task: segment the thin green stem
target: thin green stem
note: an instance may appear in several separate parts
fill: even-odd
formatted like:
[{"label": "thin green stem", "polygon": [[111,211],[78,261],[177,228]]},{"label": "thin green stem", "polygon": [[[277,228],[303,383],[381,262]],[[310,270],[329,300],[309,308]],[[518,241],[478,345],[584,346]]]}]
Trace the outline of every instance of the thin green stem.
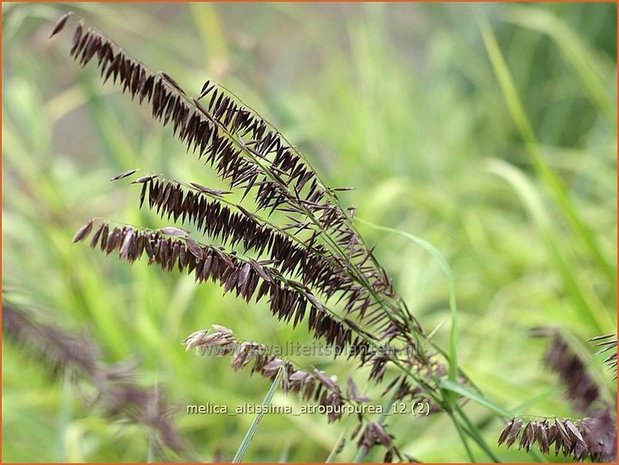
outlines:
[{"label": "thin green stem", "polygon": [[498,463],[500,462],[499,458],[494,454],[485,441],[480,435],[476,426],[472,424],[472,423],[460,405],[455,404],[455,410],[465,423],[469,429],[466,430],[470,437],[483,449],[493,462]]},{"label": "thin green stem", "polygon": [[231,463],[240,463],[242,460],[264,416],[268,406],[270,405],[281,376],[281,368],[280,368],[263,400],[261,411],[254,418],[235,455]]},{"label": "thin green stem", "polygon": [[462,443],[469,458],[470,462],[475,463],[476,460],[470,447],[461,425],[460,425],[458,421],[451,411],[449,412],[449,416],[453,423]]}]

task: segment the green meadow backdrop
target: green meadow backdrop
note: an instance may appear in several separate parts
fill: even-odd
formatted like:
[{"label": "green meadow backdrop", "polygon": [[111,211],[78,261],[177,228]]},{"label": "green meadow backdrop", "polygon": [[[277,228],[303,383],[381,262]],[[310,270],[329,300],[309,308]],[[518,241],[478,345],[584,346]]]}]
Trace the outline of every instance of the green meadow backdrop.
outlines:
[{"label": "green meadow backdrop", "polygon": [[[616,6],[612,4],[154,4],[83,4],[3,4],[3,138],[3,285],[42,320],[88,336],[102,349],[101,359],[109,364],[133,358],[140,386],[158,385],[175,411],[174,423],[201,461],[231,460],[255,416],[186,415],[185,405],[261,403],[270,385],[266,379],[230,370],[228,359],[197,357],[180,343],[191,332],[221,323],[238,336],[268,344],[312,341],[304,328],[294,330],[276,322],[264,303],[248,306],[211,283],[197,286],[189,276],[164,273],[139,261],[131,266],[70,241],[78,228],[94,215],[140,225],[155,224],[155,216],[136,208],[137,190],[126,182],[109,183],[109,177],[136,167],[207,185],[219,185],[213,174],[149,117],[148,111],[108,84],[101,86],[94,68],[80,69],[68,56],[70,33],[47,40],[54,22],[71,8],[152,68],[173,75],[190,94],[197,94],[206,78],[216,79],[261,113],[306,154],[330,185],[356,187],[340,196],[364,220],[410,233],[429,241],[446,257],[453,273],[458,302],[458,362],[488,399],[503,407],[543,416],[576,417],[555,377],[542,363],[548,340],[530,336],[531,328],[557,327],[579,340],[595,374],[610,386],[614,382],[585,340],[616,330]],[[87,386],[64,377],[49,379],[45,365],[29,357],[27,349],[3,341],[3,461],[144,461],[152,458],[147,427],[110,421],[82,400]],[[415,242],[359,224],[360,230],[390,274],[410,309],[440,345],[447,346],[449,330],[449,291],[437,261]],[[329,425],[321,415],[266,415],[244,457],[254,461],[325,461],[348,421]],[[458,435],[445,415],[395,416],[388,421],[401,449],[424,461],[458,461],[467,457]],[[465,406],[480,433],[502,461],[538,461],[541,456],[495,446],[502,422],[471,401]],[[298,356],[295,361],[346,377],[358,371],[353,364],[336,358]],[[275,391],[273,404],[300,406],[298,399]],[[337,459],[353,460],[356,447],[347,445]],[[381,387],[363,386],[369,392],[379,392]]]}]

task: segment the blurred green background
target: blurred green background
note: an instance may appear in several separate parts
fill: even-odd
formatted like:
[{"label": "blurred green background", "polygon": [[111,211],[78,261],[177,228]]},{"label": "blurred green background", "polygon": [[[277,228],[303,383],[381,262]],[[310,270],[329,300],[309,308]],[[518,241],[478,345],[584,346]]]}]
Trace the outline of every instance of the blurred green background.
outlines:
[{"label": "blurred green background", "polygon": [[[215,323],[232,328],[239,337],[266,343],[310,340],[304,331],[285,328],[271,316],[264,304],[247,305],[210,284],[196,286],[191,277],[163,273],[140,262],[132,266],[70,242],[75,230],[94,215],[140,225],[155,221],[152,215],[137,211],[137,191],[126,183],[109,183],[110,176],[136,167],[209,186],[215,177],[139,107],[110,84],[101,87],[93,67],[82,71],[68,56],[71,32],[47,40],[54,21],[71,8],[153,69],[166,71],[194,96],[208,77],[221,82],[278,127],[287,138],[299,146],[332,186],[354,186],[356,190],[341,195],[346,205],[357,205],[360,218],[409,232],[430,241],[446,256],[454,272],[460,313],[459,363],[488,398],[510,410],[524,404],[531,415],[575,416],[556,381],[540,362],[548,341],[530,338],[528,330],[541,326],[561,327],[583,341],[616,328],[616,8],[614,4],[477,5],[399,4],[3,4],[3,281],[48,312],[43,317],[73,331],[86,331],[102,348],[105,362],[138,356],[140,384],[159,384],[179,411],[174,421],[201,460],[231,460],[254,416],[185,415],[185,404],[261,402],[270,382],[228,368],[228,360],[197,357],[179,344],[187,334]],[[22,348],[3,343],[3,461],[146,461],[149,433],[142,427],[110,423],[85,407],[71,385],[47,379],[44,367],[26,357]],[[427,331],[445,322],[434,338],[445,347],[448,333],[448,291],[438,266],[427,253],[399,236],[382,234],[360,224],[359,228],[395,281],[396,287]],[[244,458],[259,461],[324,461],[347,422],[330,425],[319,415],[293,417],[270,415],[264,419]],[[395,417],[388,421],[400,447],[422,461],[458,461],[467,456],[446,415],[428,417]],[[535,455],[494,447],[502,423],[471,403],[465,407],[503,461],[535,461]],[[357,371],[349,362],[300,357],[300,366],[317,366],[343,377]],[[299,405],[299,400],[276,393],[274,403]],[[610,385],[597,357],[591,368]],[[356,450],[348,445],[339,458],[350,461]]]}]

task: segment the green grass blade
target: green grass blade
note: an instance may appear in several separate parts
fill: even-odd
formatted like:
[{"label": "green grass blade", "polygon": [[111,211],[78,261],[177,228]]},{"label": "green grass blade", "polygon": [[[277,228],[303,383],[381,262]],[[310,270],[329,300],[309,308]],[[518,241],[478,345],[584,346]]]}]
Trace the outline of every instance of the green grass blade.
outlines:
[{"label": "green grass blade", "polygon": [[467,455],[471,463],[475,463],[477,462],[473,453],[469,445],[462,426],[454,416],[452,416],[452,420],[457,432],[464,447]]},{"label": "green grass blade", "polygon": [[504,418],[510,418],[514,417],[514,414],[493,402],[478,393],[450,380],[444,379],[446,380],[441,380],[440,385],[442,388],[460,395],[469,399],[485,407]]},{"label": "green grass blade", "polygon": [[262,420],[267,409],[271,402],[280,380],[281,373],[281,369],[279,370],[262,402],[262,408],[259,414],[256,415],[240,445],[231,463],[240,463],[242,460]]},{"label": "green grass blade", "polygon": [[458,374],[457,343],[458,338],[457,329],[457,314],[458,316],[455,288],[454,280],[452,271],[446,259],[437,248],[427,241],[412,234],[391,228],[374,224],[360,218],[356,218],[356,220],[374,229],[398,234],[411,240],[428,252],[436,259],[445,277],[449,292],[449,303],[452,322],[450,331],[449,344],[449,379],[455,382]]},{"label": "green grass blade", "polygon": [[566,61],[577,73],[591,101],[605,118],[611,122],[614,118],[614,111],[612,101],[608,97],[608,90],[612,84],[603,77],[608,75],[602,68],[602,64],[597,61],[595,52],[589,48],[567,24],[550,11],[534,6],[512,5],[503,13],[503,19],[508,22],[548,35],[554,42]]},{"label": "green grass blade", "polygon": [[58,431],[56,453],[56,458],[58,462],[67,461],[66,444],[67,431],[74,418],[73,403],[72,373],[70,369],[66,370],[61,385],[61,403],[58,418]]},{"label": "green grass blade", "polygon": [[499,463],[500,461],[483,439],[479,433],[477,428],[469,419],[462,408],[456,403],[455,408],[457,413],[463,420],[467,427],[464,431],[475,441],[490,458],[494,463]]},{"label": "green grass blade", "polygon": [[478,13],[476,17],[485,47],[508,109],[532,159],[537,173],[551,194],[557,205],[575,232],[577,237],[589,251],[602,270],[613,287],[616,280],[616,268],[614,262],[604,255],[593,232],[583,220],[568,195],[565,187],[560,179],[549,166],[540,149],[536,136],[517,91],[510,71],[493,32],[485,17]]},{"label": "green grass blade", "polygon": [[214,65],[220,68],[225,68],[229,63],[229,54],[218,5],[207,3],[190,3],[189,8],[190,14],[195,24],[195,28],[201,39],[206,68],[213,68]]},{"label": "green grass blade", "polygon": [[280,455],[278,459],[278,463],[287,463],[291,460],[289,460],[291,445],[290,441],[288,440],[284,445],[284,446],[281,451]]},{"label": "green grass blade", "polygon": [[558,234],[553,226],[550,218],[543,205],[542,200],[532,184],[522,172],[508,163],[498,159],[493,159],[488,162],[488,170],[506,180],[515,190],[533,219],[542,235],[551,259],[562,279],[566,291],[578,310],[585,317],[582,324],[591,324],[591,331],[601,333],[613,326],[607,313],[593,290],[587,288],[584,280],[579,279],[574,273],[574,267],[569,264],[557,239]]},{"label": "green grass blade", "polygon": [[[398,234],[411,240],[428,252],[437,260],[445,277],[449,291],[449,297],[450,313],[452,321],[449,339],[449,370],[448,374],[451,384],[457,386],[457,377],[459,370],[457,354],[458,330],[458,326],[457,322],[458,314],[454,279],[452,270],[444,256],[437,248],[427,241],[412,234],[388,227],[376,225],[360,218],[356,218],[356,220],[375,229]],[[474,462],[474,457],[470,448],[464,437],[462,428],[457,419],[452,415],[450,415],[458,434],[461,438],[469,459]],[[498,461],[494,455],[490,452],[488,447],[482,437],[475,431],[466,431],[468,435],[485,451],[488,453],[492,460]],[[456,397],[448,394],[446,398],[451,405],[457,407],[456,401]],[[467,420],[464,411],[461,415]],[[458,392],[447,389],[449,391],[457,394]],[[479,393],[478,398],[483,398]]]}]

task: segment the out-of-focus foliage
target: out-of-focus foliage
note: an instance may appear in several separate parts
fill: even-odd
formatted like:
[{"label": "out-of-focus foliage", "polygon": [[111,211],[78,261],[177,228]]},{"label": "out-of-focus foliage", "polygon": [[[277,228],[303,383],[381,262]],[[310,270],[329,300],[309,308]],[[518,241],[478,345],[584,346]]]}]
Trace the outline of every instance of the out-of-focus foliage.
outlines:
[{"label": "out-of-focus foliage", "polygon": [[[356,186],[342,201],[356,205],[361,218],[412,233],[433,243],[448,259],[454,273],[460,313],[459,358],[462,367],[488,398],[510,410],[537,415],[574,416],[553,376],[540,367],[547,341],[529,337],[531,327],[556,326],[583,340],[615,329],[616,183],[615,4],[484,5],[196,4],[179,5],[71,4],[73,8],[154,69],[166,70],[194,95],[208,77],[216,79],[256,109],[302,149],[332,186]],[[141,384],[159,384],[179,411],[175,421],[200,459],[232,458],[254,416],[187,415],[186,404],[261,404],[269,381],[230,371],[226,360],[194,357],[180,343],[187,334],[220,322],[241,337],[271,344],[310,340],[306,332],[283,327],[260,305],[248,306],[210,284],[196,286],[190,277],[164,274],[139,262],[131,266],[70,242],[75,230],[93,215],[150,226],[156,219],[135,209],[136,190],[107,180],[125,169],[138,168],[213,186],[213,175],[149,118],[148,112],[109,86],[101,87],[92,70],[81,71],[68,57],[69,36],[47,41],[52,25],[69,7],[50,4],[3,4],[3,267],[5,283],[63,328],[87,332],[101,347],[108,364],[137,355]],[[80,385],[46,379],[45,369],[7,342],[3,345],[3,448],[5,461],[146,461],[149,432],[140,427],[111,423],[79,402]],[[397,236],[382,235],[360,224],[359,228],[396,281],[397,288],[428,331],[448,321],[448,291],[437,264],[421,249]],[[321,415],[288,416],[266,415],[250,445],[245,460],[321,461],[326,458],[347,422],[328,426]],[[431,417],[394,416],[388,420],[401,448],[422,461],[462,460],[464,448],[448,419],[439,414]],[[502,424],[480,407],[466,406],[489,444],[494,444]],[[344,361],[307,357],[297,361],[346,376],[355,369]],[[487,22],[497,39],[499,55],[488,54],[479,28]],[[495,448],[504,461],[536,461],[536,455]],[[509,93],[496,70],[497,59],[504,59],[516,92]],[[433,336],[441,346],[447,343],[448,323]],[[276,393],[273,402],[298,404],[298,400]],[[599,363],[593,365],[595,375],[612,382]],[[520,106],[534,134],[522,130]],[[353,458],[355,446],[346,446],[340,458]],[[534,159],[539,154],[547,172]]]}]

